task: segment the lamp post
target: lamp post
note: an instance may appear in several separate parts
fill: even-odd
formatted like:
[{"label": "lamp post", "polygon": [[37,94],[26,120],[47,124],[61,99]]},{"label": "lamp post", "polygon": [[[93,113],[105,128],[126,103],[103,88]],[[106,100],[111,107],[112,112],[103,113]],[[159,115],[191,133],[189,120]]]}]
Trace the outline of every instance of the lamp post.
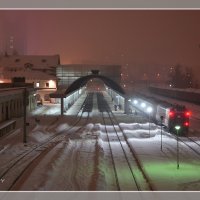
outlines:
[{"label": "lamp post", "polygon": [[162,125],[164,117],[162,116],[160,116],[161,122],[161,152],[162,150]]},{"label": "lamp post", "polygon": [[25,86],[23,93],[23,115],[24,121],[23,126],[24,124],[23,129],[23,143],[26,144],[27,143],[27,139],[26,126],[26,111],[27,113],[26,107],[28,103],[27,100],[28,96],[27,98],[27,90]]},{"label": "lamp post", "polygon": [[149,118],[149,138],[150,136],[150,114],[152,111],[152,107],[148,107],[147,110]]},{"label": "lamp post", "polygon": [[177,132],[177,169],[179,169],[179,146],[178,143],[179,145],[178,140],[178,132],[181,127],[178,125],[176,125],[175,128]]}]

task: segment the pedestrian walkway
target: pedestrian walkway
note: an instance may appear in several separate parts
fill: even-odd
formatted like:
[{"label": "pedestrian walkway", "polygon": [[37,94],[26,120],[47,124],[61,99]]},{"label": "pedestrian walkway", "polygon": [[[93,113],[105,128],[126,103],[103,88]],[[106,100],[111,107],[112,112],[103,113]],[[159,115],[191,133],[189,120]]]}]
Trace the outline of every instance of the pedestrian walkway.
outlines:
[{"label": "pedestrian walkway", "polygon": [[103,92],[103,94],[105,98],[105,99],[107,102],[110,108],[114,114],[124,114],[124,110],[123,109],[121,110],[117,109],[119,110],[115,111],[115,102],[111,100],[113,99],[111,97],[107,92]]},{"label": "pedestrian walkway", "polygon": [[71,115],[69,116],[73,115],[76,116],[80,110],[82,105],[83,105],[83,103],[87,95],[86,93],[82,94],[77,100],[77,101],[63,114],[68,116]]}]

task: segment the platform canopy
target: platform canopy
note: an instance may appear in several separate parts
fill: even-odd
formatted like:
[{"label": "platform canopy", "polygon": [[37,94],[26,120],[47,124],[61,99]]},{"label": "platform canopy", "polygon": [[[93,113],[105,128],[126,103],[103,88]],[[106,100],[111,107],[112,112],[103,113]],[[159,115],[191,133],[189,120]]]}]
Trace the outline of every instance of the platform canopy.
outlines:
[{"label": "platform canopy", "polygon": [[65,92],[65,95],[67,95],[74,92],[75,91],[87,84],[88,81],[95,78],[100,79],[110,88],[112,89],[121,95],[124,95],[125,93],[121,86],[112,80],[104,76],[97,74],[90,74],[92,75],[85,76],[80,78],[76,80],[69,86]]}]

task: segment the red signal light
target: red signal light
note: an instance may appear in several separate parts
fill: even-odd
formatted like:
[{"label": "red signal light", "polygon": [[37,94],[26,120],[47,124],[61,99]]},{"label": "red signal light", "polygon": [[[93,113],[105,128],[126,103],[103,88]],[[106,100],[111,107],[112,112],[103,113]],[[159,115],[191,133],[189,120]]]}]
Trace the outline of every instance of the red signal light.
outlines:
[{"label": "red signal light", "polygon": [[169,112],[169,117],[174,117],[174,114],[176,114],[172,111]]},{"label": "red signal light", "polygon": [[184,126],[188,127],[189,126],[189,122],[185,122],[184,125]]},{"label": "red signal light", "polygon": [[190,115],[191,117],[191,114],[188,110],[186,113],[185,111],[185,116],[189,117]]}]

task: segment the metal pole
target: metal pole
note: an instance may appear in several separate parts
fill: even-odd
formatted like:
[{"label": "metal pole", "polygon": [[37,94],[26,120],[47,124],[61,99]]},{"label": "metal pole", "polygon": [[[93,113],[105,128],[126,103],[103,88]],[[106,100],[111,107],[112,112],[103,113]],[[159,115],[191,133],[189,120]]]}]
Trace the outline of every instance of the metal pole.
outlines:
[{"label": "metal pole", "polygon": [[64,107],[63,97],[61,97],[61,116],[63,116],[64,110],[63,106]]},{"label": "metal pole", "polygon": [[177,131],[177,169],[179,169],[179,146],[178,143],[179,145],[178,140],[178,129]]},{"label": "metal pole", "polygon": [[161,122],[161,152],[162,150],[162,128],[163,116],[160,116]]},{"label": "metal pole", "polygon": [[162,150],[162,122],[161,124],[161,152]]},{"label": "metal pole", "polygon": [[23,143],[27,143],[27,139],[26,128],[26,88],[24,88],[24,93],[23,98],[24,96],[23,100],[24,112],[24,119],[23,134]]},{"label": "metal pole", "polygon": [[149,114],[149,139],[150,137],[150,112]]}]

